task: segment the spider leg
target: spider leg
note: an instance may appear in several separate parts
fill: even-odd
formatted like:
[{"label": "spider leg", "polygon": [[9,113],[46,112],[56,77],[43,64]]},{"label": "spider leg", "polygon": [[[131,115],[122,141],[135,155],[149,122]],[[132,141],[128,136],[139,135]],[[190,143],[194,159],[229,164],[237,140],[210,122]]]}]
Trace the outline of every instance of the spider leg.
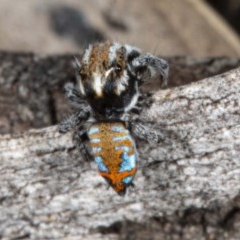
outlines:
[{"label": "spider leg", "polygon": [[163,135],[160,131],[158,132],[155,130],[141,123],[137,122],[135,123],[133,123],[131,128],[134,136],[135,135],[138,138],[142,140],[149,141],[147,142],[155,144],[158,143],[162,138],[163,140]]},{"label": "spider leg", "polygon": [[69,82],[67,83],[66,83],[63,90],[64,92],[65,97],[68,98],[69,101],[73,104],[79,107],[79,105],[82,106],[84,104],[86,104],[86,102],[85,98],[80,91],[76,88],[75,88],[73,83]]},{"label": "spider leg", "polygon": [[150,79],[157,77],[160,75],[161,75],[163,80],[163,84],[161,85],[166,86],[167,84],[169,68],[168,62],[166,60],[162,59],[150,54],[141,54],[141,55],[137,57],[132,61],[132,65],[137,69],[139,69],[140,75],[140,79],[144,82],[145,82]]},{"label": "spider leg", "polygon": [[80,91],[75,88],[73,84],[73,83],[68,82],[70,83],[65,84],[64,89],[64,93],[66,98],[68,98],[71,103],[75,105],[79,109],[74,113],[66,118],[60,123],[58,128],[59,132],[64,133],[65,133],[78,126],[89,119],[91,110],[90,111],[90,106],[87,105],[83,95],[82,95]]},{"label": "spider leg", "polygon": [[125,113],[122,117],[121,120],[125,122],[127,129],[129,129],[135,137],[149,142],[155,144],[165,139],[166,136],[165,135],[164,131],[162,131],[158,129],[154,129],[148,126],[147,127],[147,123],[143,123],[143,121],[141,121],[138,115],[130,115],[129,113]]},{"label": "spider leg", "polygon": [[87,143],[85,143],[89,140],[87,134],[86,135],[86,130],[87,129],[83,128],[76,131],[74,132],[73,136],[73,140],[74,144],[77,148],[83,157],[84,158],[89,161],[92,160],[92,156],[87,146]]},{"label": "spider leg", "polygon": [[131,109],[131,112],[135,113],[140,114],[144,108],[146,109],[150,108],[153,102],[152,98],[152,94],[150,93],[141,93],[138,100],[137,104]]},{"label": "spider leg", "polygon": [[85,108],[80,110],[78,110],[73,114],[63,120],[58,126],[58,131],[61,133],[65,133],[79,126],[89,119],[90,115],[90,108],[88,107]]}]

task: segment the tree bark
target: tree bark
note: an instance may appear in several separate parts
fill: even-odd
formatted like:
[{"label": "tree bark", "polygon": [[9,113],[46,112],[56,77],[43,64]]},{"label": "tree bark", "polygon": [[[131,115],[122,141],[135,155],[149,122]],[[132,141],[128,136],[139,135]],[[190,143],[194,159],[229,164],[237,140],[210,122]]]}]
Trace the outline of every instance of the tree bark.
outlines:
[{"label": "tree bark", "polygon": [[111,189],[107,189],[106,183],[98,174],[94,163],[84,161],[74,146],[71,139],[71,133],[61,135],[57,131],[55,126],[34,130],[27,131],[22,134],[4,135],[0,136],[0,203],[0,235],[2,239],[240,239],[240,155],[240,68],[231,71],[180,87],[157,91],[153,96],[153,103],[150,108],[144,110],[141,117],[153,127],[162,131],[163,140],[155,146],[142,142],[137,142],[140,160],[137,174],[134,181],[135,187],[129,189],[125,197],[120,197]]},{"label": "tree bark", "polygon": [[[73,55],[41,56],[30,53],[12,53],[0,51],[0,134],[12,133],[16,133],[20,131],[25,131],[31,128],[37,128],[46,127],[58,123],[66,114],[70,112],[68,102],[64,99],[62,91],[64,84],[69,81],[75,82],[75,72],[72,66]],[[173,87],[182,85],[228,71],[240,65],[240,59],[223,57],[219,58],[199,58],[199,59],[188,57],[173,57],[168,59],[170,64],[169,87]],[[147,87],[154,90],[160,86],[151,86]],[[79,54],[74,54],[77,58]]]}]

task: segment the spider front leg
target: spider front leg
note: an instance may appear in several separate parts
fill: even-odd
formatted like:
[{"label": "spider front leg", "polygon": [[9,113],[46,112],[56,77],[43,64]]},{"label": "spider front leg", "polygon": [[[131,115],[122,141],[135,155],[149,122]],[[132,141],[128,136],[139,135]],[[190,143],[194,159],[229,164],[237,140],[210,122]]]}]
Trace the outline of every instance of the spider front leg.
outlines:
[{"label": "spider front leg", "polygon": [[79,90],[75,88],[73,83],[69,82],[70,83],[66,83],[64,87],[64,93],[65,97],[69,99],[69,100],[72,104],[77,106],[78,108],[80,104],[81,105],[86,104],[86,102],[85,98]]},{"label": "spider front leg", "polygon": [[79,126],[89,119],[90,115],[90,107],[83,107],[82,109],[78,110],[73,114],[66,118],[60,123],[58,127],[58,131],[61,133],[65,133]]},{"label": "spider front leg", "polygon": [[126,126],[132,133],[135,137],[153,144],[155,144],[163,140],[164,140],[165,136],[164,132],[160,130],[151,128],[152,127],[147,126],[147,123],[145,123],[141,120],[140,120],[139,116],[135,114],[136,115],[126,113],[122,116],[121,120],[125,122]]},{"label": "spider front leg", "polygon": [[135,58],[132,62],[133,68],[134,66],[139,73],[139,77],[140,81],[144,83],[150,79],[158,77],[161,75],[163,80],[163,82],[162,86],[165,87],[167,86],[168,78],[169,66],[167,61],[150,54],[141,54],[141,55]]},{"label": "spider front leg", "polygon": [[152,97],[152,93],[140,93],[139,96],[138,101],[135,106],[131,109],[131,112],[139,114],[141,113],[143,109],[147,109],[150,108],[153,102]]},{"label": "spider front leg", "polygon": [[87,129],[86,131],[85,127],[83,127],[74,132],[73,136],[73,140],[74,144],[81,154],[86,160],[92,160],[92,156],[88,148],[86,143],[89,141],[87,134]]},{"label": "spider front leg", "polygon": [[64,87],[64,93],[66,97],[70,100],[70,102],[76,106],[78,110],[73,114],[67,118],[62,121],[59,125],[59,132],[64,133],[65,133],[78,126],[89,119],[91,112],[91,108],[87,104],[83,96],[80,92],[80,91],[76,89],[72,83],[66,83]]}]

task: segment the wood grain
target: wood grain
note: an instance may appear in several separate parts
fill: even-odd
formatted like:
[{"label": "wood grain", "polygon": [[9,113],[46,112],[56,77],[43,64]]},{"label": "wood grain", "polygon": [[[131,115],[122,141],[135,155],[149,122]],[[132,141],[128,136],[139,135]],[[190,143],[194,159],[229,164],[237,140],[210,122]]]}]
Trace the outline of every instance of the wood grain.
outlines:
[{"label": "wood grain", "polygon": [[239,239],[240,210],[240,200],[239,196],[240,188],[240,105],[240,68],[231,71],[180,87],[158,91],[154,94],[152,106],[144,111],[142,117],[154,127],[162,131],[164,138],[157,146],[152,146],[143,142],[138,142],[140,160],[139,169],[135,179],[135,188],[130,188],[128,194],[124,197],[120,197],[111,189],[107,190],[105,181],[97,174],[95,164],[84,161],[74,147],[71,140],[71,134],[61,135],[57,132],[55,126],[36,130],[31,130],[19,135],[1,135],[0,140],[0,201],[0,236],[4,239],[160,239]]}]

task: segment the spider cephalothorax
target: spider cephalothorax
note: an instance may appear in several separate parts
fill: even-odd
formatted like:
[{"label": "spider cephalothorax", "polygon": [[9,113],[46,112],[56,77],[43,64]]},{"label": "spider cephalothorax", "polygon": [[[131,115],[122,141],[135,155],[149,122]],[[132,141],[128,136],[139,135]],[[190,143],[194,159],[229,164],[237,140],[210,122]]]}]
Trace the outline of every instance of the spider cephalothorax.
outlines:
[{"label": "spider cephalothorax", "polygon": [[85,51],[80,61],[76,60],[77,84],[76,88],[72,83],[68,83],[65,87],[65,95],[77,108],[76,112],[68,118],[61,122],[59,126],[59,131],[63,133],[68,131],[74,129],[74,138],[76,145],[84,156],[88,158],[94,159],[98,166],[99,173],[105,178],[110,186],[120,195],[124,195],[128,186],[131,186],[137,169],[138,154],[135,146],[134,137],[153,143],[157,143],[162,138],[162,134],[155,129],[149,128],[141,118],[133,114],[133,110],[139,102],[139,86],[150,79],[162,77],[163,83],[166,84],[168,73],[168,65],[166,61],[151,54],[142,53],[139,49],[128,45],[121,45],[117,43],[104,42],[91,45]]},{"label": "spider cephalothorax", "polygon": [[168,65],[166,61],[149,54],[144,54],[137,48],[127,45],[121,45],[117,43],[104,42],[91,45],[86,49],[82,57],[76,66],[78,66],[78,82],[81,94],[88,102],[96,113],[104,117],[108,117],[117,112],[127,112],[136,105],[139,94],[139,86],[150,78],[161,75],[165,84],[168,72]]}]

